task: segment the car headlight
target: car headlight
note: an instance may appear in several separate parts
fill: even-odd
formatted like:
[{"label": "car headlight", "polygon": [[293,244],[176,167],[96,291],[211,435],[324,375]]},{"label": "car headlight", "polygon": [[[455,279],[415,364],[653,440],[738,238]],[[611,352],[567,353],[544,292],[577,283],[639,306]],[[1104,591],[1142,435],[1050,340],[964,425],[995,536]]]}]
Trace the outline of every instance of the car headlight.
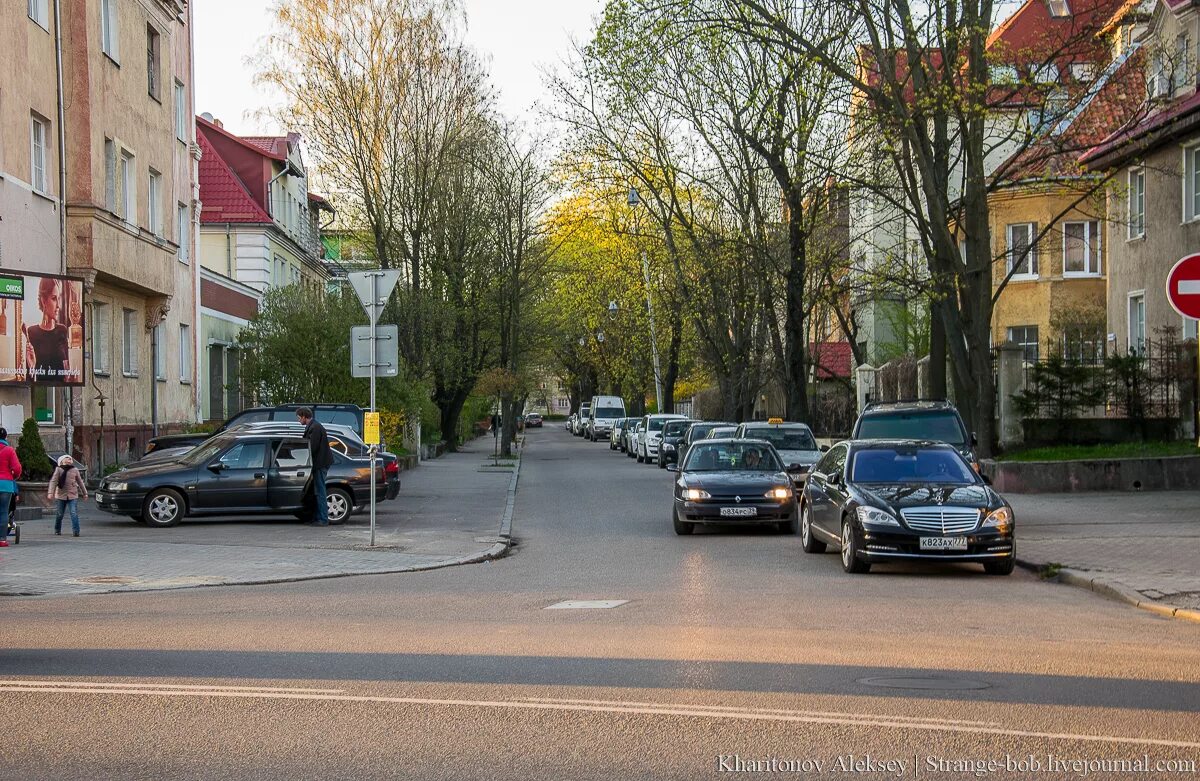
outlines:
[{"label": "car headlight", "polygon": [[982,525],[985,527],[994,527],[1001,528],[1008,527],[1013,522],[1013,514],[1010,508],[1006,506],[997,509],[988,514]]},{"label": "car headlight", "polygon": [[786,487],[777,487],[767,491],[764,498],[783,501],[792,498],[793,493],[791,489]]},{"label": "car headlight", "polygon": [[107,490],[114,492],[122,492],[128,490],[128,482],[111,482],[107,484]]},{"label": "car headlight", "polygon": [[668,443],[664,443],[663,446],[664,451],[675,451],[675,445]]},{"label": "car headlight", "polygon": [[877,526],[899,526],[899,523],[893,515],[883,510],[871,507],[860,506],[857,509],[858,520],[863,524],[869,524]]},{"label": "car headlight", "polygon": [[711,495],[703,489],[690,488],[688,489],[684,489],[682,493],[684,499],[692,501],[707,499],[711,498]]}]

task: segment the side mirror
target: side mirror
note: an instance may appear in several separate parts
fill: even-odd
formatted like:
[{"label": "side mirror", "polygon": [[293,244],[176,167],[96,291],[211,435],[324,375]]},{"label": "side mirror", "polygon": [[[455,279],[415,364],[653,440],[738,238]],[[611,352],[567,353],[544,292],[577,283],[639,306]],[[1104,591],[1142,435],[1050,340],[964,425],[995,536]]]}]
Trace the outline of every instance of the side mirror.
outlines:
[{"label": "side mirror", "polygon": [[835,472],[830,474],[827,478],[827,482],[832,485],[841,485],[843,482],[843,475],[839,472]]},{"label": "side mirror", "polygon": [[667,464],[666,468],[668,472],[677,472],[681,471],[678,465],[674,464]]},{"label": "side mirror", "polygon": [[978,446],[978,440],[976,435],[973,431],[970,435],[970,440],[972,447]]},{"label": "side mirror", "polygon": [[227,466],[223,463],[218,461],[213,463],[209,465],[208,469],[214,473],[214,474],[218,474],[223,471]]},{"label": "side mirror", "polygon": [[831,446],[823,444],[819,446],[820,453],[821,452],[828,452]]}]

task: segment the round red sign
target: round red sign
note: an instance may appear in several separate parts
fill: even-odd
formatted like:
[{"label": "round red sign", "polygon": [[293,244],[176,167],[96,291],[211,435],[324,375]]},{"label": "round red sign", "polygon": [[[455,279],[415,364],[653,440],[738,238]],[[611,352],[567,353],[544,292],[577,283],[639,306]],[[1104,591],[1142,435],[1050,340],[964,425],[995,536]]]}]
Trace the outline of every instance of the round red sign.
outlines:
[{"label": "round red sign", "polygon": [[1166,290],[1169,301],[1177,312],[1186,317],[1200,319],[1200,254],[1193,254],[1178,261],[1168,274]]}]

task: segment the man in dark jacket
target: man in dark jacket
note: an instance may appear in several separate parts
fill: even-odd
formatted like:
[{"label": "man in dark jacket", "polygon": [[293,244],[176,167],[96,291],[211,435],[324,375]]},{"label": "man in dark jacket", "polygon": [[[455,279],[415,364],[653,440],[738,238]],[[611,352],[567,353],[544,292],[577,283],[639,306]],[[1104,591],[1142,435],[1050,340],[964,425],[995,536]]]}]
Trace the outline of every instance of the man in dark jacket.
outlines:
[{"label": "man in dark jacket", "polygon": [[303,406],[295,412],[300,422],[305,425],[304,438],[308,441],[310,449],[316,507],[316,518],[310,525],[325,526],[329,525],[326,483],[327,474],[334,461],[332,450],[329,444],[328,434],[323,426],[313,418],[312,410]]}]

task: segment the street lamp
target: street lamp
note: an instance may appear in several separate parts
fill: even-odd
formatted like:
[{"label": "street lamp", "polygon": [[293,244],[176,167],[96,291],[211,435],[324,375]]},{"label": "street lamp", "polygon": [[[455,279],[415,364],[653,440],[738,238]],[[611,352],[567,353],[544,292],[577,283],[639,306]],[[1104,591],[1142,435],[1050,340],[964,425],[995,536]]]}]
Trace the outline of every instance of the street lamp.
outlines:
[{"label": "street lamp", "polygon": [[[649,269],[648,257],[643,247],[641,254],[646,291],[646,303],[650,327],[651,344],[657,406],[658,413],[663,411],[663,394],[659,355],[657,345],[655,322],[651,296],[651,283]],[[639,194],[635,187],[630,187],[627,198],[628,205],[632,208],[639,206],[641,202]],[[610,303],[610,313],[614,308]]]},{"label": "street lamp", "polygon": [[607,308],[608,316],[610,320],[614,319],[618,313],[619,309],[618,303],[614,300],[611,300]]}]

